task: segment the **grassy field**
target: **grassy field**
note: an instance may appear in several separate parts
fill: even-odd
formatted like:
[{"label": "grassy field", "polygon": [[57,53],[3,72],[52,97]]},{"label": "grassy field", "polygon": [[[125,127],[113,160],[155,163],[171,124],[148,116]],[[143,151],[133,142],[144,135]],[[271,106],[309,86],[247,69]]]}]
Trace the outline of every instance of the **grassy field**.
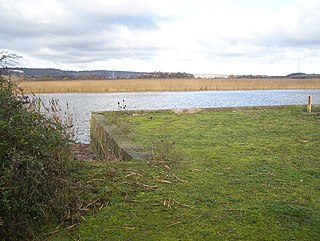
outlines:
[{"label": "grassy field", "polygon": [[[84,195],[92,199],[88,206],[97,205],[101,210],[94,214],[83,216],[83,222],[76,228],[65,229],[50,238],[53,240],[222,240],[320,240],[320,114],[305,114],[305,107],[289,107],[285,109],[227,111],[221,112],[186,113],[158,112],[139,113],[134,115],[121,112],[115,119],[115,115],[107,116],[125,130],[129,138],[153,151],[153,159],[149,161],[109,162],[79,162],[74,171],[74,176],[84,184]],[[108,200],[103,206],[100,200]]]},{"label": "grassy field", "polygon": [[277,89],[320,89],[320,79],[118,79],[114,80],[83,80],[47,81],[26,81],[20,82],[19,86],[23,88],[26,93],[34,92],[35,93],[49,93],[88,92],[126,92],[149,91],[192,91],[215,90],[253,90],[260,89],[264,90]]}]

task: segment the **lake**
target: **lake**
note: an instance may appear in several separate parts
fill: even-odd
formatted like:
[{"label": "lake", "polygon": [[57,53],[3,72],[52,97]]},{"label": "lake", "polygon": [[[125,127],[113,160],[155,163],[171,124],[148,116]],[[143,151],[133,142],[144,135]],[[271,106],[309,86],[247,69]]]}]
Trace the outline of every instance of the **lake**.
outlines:
[{"label": "lake", "polygon": [[71,112],[74,118],[74,125],[76,129],[76,136],[77,142],[86,143],[90,143],[89,131],[90,114],[94,111],[103,111],[118,110],[118,102],[122,105],[126,105],[126,110],[141,110],[164,109],[208,108],[221,107],[261,106],[297,105],[306,105],[309,94],[313,96],[313,104],[320,104],[320,90],[256,90],[254,91],[212,91],[190,92],[153,92],[131,93],[69,93],[37,94],[46,104],[51,98],[59,99],[60,104],[63,108],[68,103]]}]

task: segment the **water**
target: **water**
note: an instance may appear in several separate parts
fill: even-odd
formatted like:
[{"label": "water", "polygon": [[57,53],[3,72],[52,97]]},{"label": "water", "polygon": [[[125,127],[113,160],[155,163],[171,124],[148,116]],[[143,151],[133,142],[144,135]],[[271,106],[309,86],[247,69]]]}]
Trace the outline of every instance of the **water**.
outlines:
[{"label": "water", "polygon": [[90,113],[94,111],[109,111],[118,109],[118,102],[125,100],[126,110],[171,109],[202,108],[223,107],[258,106],[298,105],[307,105],[308,96],[313,95],[313,104],[320,104],[320,90],[270,90],[262,91],[216,91],[194,92],[154,92],[132,93],[73,93],[37,94],[46,104],[52,98],[60,100],[60,103],[63,107],[68,102],[70,110],[73,115],[77,141],[83,143],[90,143],[89,130]]}]

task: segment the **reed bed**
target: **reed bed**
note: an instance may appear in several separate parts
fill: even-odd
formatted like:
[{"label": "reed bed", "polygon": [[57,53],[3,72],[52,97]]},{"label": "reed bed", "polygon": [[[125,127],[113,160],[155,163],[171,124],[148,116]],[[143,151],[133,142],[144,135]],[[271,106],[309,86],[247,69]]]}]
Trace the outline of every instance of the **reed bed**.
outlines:
[{"label": "reed bed", "polygon": [[101,92],[129,92],[152,91],[194,91],[217,90],[262,90],[285,89],[320,89],[320,79],[114,79],[110,80],[78,80],[56,81],[24,81],[19,83],[19,86],[23,88],[26,93],[59,93],[82,92],[96,93]]}]

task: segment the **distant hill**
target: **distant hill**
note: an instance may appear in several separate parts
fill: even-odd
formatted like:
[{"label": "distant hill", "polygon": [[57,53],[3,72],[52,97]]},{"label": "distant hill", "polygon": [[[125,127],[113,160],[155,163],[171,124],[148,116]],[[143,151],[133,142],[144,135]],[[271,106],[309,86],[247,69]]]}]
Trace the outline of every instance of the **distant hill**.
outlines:
[{"label": "distant hill", "polygon": [[177,72],[143,72],[121,71],[106,70],[68,71],[51,68],[11,68],[13,67],[4,69],[10,74],[13,75],[29,77],[34,78],[50,78],[61,79],[65,78],[72,79],[100,79],[123,78],[138,78],[142,79],[149,78],[194,78],[194,75],[192,74]]},{"label": "distant hill", "polygon": [[68,77],[75,77],[75,78],[79,77],[92,76],[108,78],[132,78],[137,76],[141,74],[140,72],[122,71],[103,70],[81,71],[69,71],[51,68],[8,68],[6,69],[10,74],[15,75],[20,75],[28,77],[53,77],[57,78]]},{"label": "distant hill", "polygon": [[319,78],[320,76],[320,74],[308,74],[300,72],[296,73],[292,73],[286,76],[286,77],[295,78]]},{"label": "distant hill", "polygon": [[303,77],[308,76],[304,73],[300,72],[296,73],[292,73],[287,75],[287,77]]}]

